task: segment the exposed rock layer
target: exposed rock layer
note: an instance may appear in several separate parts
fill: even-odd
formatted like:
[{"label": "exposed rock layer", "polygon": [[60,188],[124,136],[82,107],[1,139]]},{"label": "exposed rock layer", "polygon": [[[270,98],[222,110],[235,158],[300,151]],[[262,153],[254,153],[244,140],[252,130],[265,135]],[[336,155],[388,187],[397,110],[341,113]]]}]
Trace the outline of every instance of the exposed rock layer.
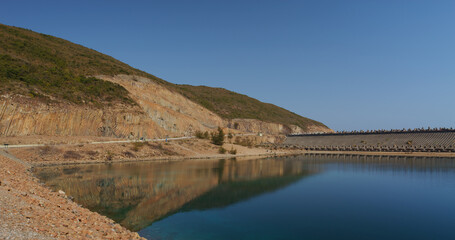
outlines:
[{"label": "exposed rock layer", "polygon": [[[99,78],[119,84],[128,90],[132,98],[139,104],[135,107],[119,105],[108,106],[101,109],[71,104],[57,103],[47,104],[24,96],[0,96],[0,136],[24,136],[35,135],[58,136],[99,136],[129,138],[158,138],[168,136],[186,136],[194,134],[195,130],[206,131],[211,131],[219,126],[234,128],[234,122],[238,131],[271,134],[304,133],[302,129],[296,126],[286,126],[276,123],[268,123],[251,119],[235,119],[228,122],[205,108],[170,90],[163,86],[143,77],[123,75],[113,77],[107,76],[96,76]],[[319,131],[326,132],[331,130],[326,128],[313,126],[310,131],[315,132]]]}]

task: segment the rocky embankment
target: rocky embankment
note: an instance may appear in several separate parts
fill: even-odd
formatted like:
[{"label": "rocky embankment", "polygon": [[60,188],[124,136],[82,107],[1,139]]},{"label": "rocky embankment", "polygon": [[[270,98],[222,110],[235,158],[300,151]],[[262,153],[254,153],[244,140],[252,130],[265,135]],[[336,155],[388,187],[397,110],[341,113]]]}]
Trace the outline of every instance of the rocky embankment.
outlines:
[{"label": "rocky embankment", "polygon": [[69,200],[63,192],[58,193],[54,192],[40,184],[23,165],[0,155],[0,239],[141,239],[137,233],[131,232],[107,218],[84,208]]}]

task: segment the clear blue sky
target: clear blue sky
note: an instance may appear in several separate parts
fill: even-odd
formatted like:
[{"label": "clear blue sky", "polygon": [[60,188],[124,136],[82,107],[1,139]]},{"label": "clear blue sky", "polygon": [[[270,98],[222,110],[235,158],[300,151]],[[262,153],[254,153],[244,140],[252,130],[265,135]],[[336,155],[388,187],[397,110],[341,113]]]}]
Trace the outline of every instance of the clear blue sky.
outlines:
[{"label": "clear blue sky", "polygon": [[321,121],[336,130],[393,128],[436,127],[455,127],[455,1],[384,0],[332,1],[317,0],[311,1],[244,1],[111,1],[40,1],[2,0],[0,8],[0,23],[22,27],[63,38],[110,55],[135,67],[174,83],[223,87],[288,109],[301,115]]}]

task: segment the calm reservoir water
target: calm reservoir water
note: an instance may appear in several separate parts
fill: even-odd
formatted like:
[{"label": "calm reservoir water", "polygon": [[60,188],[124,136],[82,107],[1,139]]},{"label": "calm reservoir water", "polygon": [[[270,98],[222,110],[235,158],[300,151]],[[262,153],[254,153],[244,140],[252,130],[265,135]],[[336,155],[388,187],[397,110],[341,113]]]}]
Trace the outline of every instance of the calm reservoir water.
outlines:
[{"label": "calm reservoir water", "polygon": [[248,160],[195,160],[178,162],[111,164],[48,167],[36,169],[37,176],[55,190],[61,189],[73,197],[76,202],[92,210],[107,216],[126,227],[149,239],[346,239],[455,239],[455,158],[426,158],[301,155],[303,156]]}]

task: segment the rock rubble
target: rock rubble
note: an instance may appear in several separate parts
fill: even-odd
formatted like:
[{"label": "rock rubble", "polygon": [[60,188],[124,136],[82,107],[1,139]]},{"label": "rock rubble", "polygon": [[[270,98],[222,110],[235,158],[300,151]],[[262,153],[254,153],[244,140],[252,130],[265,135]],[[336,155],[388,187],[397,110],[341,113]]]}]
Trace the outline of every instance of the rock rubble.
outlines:
[{"label": "rock rubble", "polygon": [[63,191],[54,192],[44,186],[23,166],[0,155],[0,239],[143,239],[136,233],[132,232],[117,224],[110,219],[88,210],[71,201]]}]

